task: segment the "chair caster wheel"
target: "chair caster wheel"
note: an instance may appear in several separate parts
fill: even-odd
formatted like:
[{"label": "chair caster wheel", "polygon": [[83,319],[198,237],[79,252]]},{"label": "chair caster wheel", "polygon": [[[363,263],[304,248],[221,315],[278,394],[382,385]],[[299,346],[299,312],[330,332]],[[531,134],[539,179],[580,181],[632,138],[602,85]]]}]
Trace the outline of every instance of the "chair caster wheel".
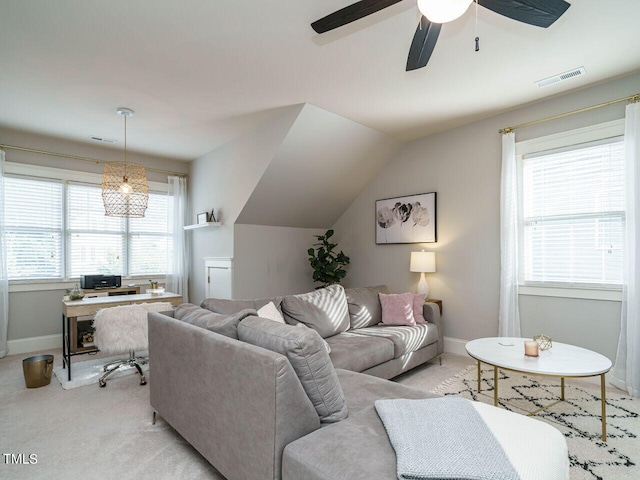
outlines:
[{"label": "chair caster wheel", "polygon": [[103,380],[99,380],[99,386],[102,388],[106,387],[106,382]]},{"label": "chair caster wheel", "polygon": [[143,376],[142,376],[140,381],[140,385],[146,385],[147,381],[146,383],[146,378]]}]

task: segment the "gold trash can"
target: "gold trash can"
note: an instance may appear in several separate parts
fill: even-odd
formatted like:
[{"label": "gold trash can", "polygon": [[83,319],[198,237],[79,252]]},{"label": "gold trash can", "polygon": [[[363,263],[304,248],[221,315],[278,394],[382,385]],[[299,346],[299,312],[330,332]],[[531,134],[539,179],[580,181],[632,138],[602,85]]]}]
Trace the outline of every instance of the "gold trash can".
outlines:
[{"label": "gold trash can", "polygon": [[28,388],[36,388],[49,385],[51,380],[54,359],[54,355],[40,355],[38,356],[30,357],[23,360],[23,369],[26,386]]}]

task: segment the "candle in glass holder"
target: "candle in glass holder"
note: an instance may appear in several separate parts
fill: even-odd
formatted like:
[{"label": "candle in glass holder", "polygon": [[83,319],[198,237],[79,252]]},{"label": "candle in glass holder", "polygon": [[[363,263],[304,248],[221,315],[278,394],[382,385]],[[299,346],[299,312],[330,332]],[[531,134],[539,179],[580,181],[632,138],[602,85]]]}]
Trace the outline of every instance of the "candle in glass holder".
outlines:
[{"label": "candle in glass holder", "polygon": [[538,357],[539,353],[539,346],[537,342],[535,341],[525,341],[524,343],[525,355],[527,356],[534,357]]}]

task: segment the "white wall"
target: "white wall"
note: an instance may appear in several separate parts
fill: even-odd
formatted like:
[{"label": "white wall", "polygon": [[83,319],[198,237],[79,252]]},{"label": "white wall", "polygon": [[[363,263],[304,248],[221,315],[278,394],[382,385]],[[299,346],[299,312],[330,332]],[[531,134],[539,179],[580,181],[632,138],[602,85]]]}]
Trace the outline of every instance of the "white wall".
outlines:
[{"label": "white wall", "polygon": [[318,229],[248,225],[236,225],[234,233],[234,298],[268,298],[281,295],[302,293],[311,291],[319,284],[314,284],[312,278],[313,271],[309,264],[307,251],[317,241],[313,235],[323,235],[326,230]]},{"label": "white wall", "polygon": [[[395,292],[414,290],[419,276],[409,272],[409,252],[423,248],[437,252],[437,273],[427,275],[431,289],[431,297],[444,300],[445,336],[466,340],[497,335],[500,265],[499,234],[499,207],[501,148],[500,128],[534,120],[634,94],[640,92],[640,75],[631,76],[558,97],[468,125],[411,142],[391,161],[352,204],[334,226],[340,246],[352,259],[346,283],[351,286],[386,284]],[[521,296],[520,303],[523,335],[546,334],[559,341],[572,343],[596,350],[611,358],[615,356],[619,326],[620,302]],[[375,245],[375,200],[430,191],[438,192],[437,222],[438,242],[434,244]],[[516,131],[516,138],[520,140],[624,117],[624,103]]]},{"label": "white wall", "polygon": [[247,134],[207,154],[191,163],[189,187],[189,201],[193,224],[197,213],[206,212],[215,209],[223,226],[218,228],[204,228],[191,231],[192,261],[189,289],[191,302],[196,304],[201,302],[205,295],[204,275],[199,274],[204,270],[204,257],[234,257],[234,223],[299,113],[303,106],[299,105],[291,108],[278,118]]}]

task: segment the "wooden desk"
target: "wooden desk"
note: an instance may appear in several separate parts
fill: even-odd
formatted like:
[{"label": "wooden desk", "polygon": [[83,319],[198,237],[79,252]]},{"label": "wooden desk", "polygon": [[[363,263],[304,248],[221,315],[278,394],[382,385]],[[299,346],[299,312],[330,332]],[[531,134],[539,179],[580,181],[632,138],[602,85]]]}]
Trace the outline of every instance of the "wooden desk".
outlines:
[{"label": "wooden desk", "polygon": [[183,301],[182,295],[166,292],[162,294],[150,294],[118,295],[102,297],[84,298],[82,300],[68,301],[63,301],[62,325],[63,327],[63,368],[68,367],[68,380],[71,381],[71,356],[95,352],[99,351],[94,347],[77,347],[77,320],[79,316],[93,316],[100,309],[124,305],[158,302],[169,302],[174,306],[180,305]]}]

